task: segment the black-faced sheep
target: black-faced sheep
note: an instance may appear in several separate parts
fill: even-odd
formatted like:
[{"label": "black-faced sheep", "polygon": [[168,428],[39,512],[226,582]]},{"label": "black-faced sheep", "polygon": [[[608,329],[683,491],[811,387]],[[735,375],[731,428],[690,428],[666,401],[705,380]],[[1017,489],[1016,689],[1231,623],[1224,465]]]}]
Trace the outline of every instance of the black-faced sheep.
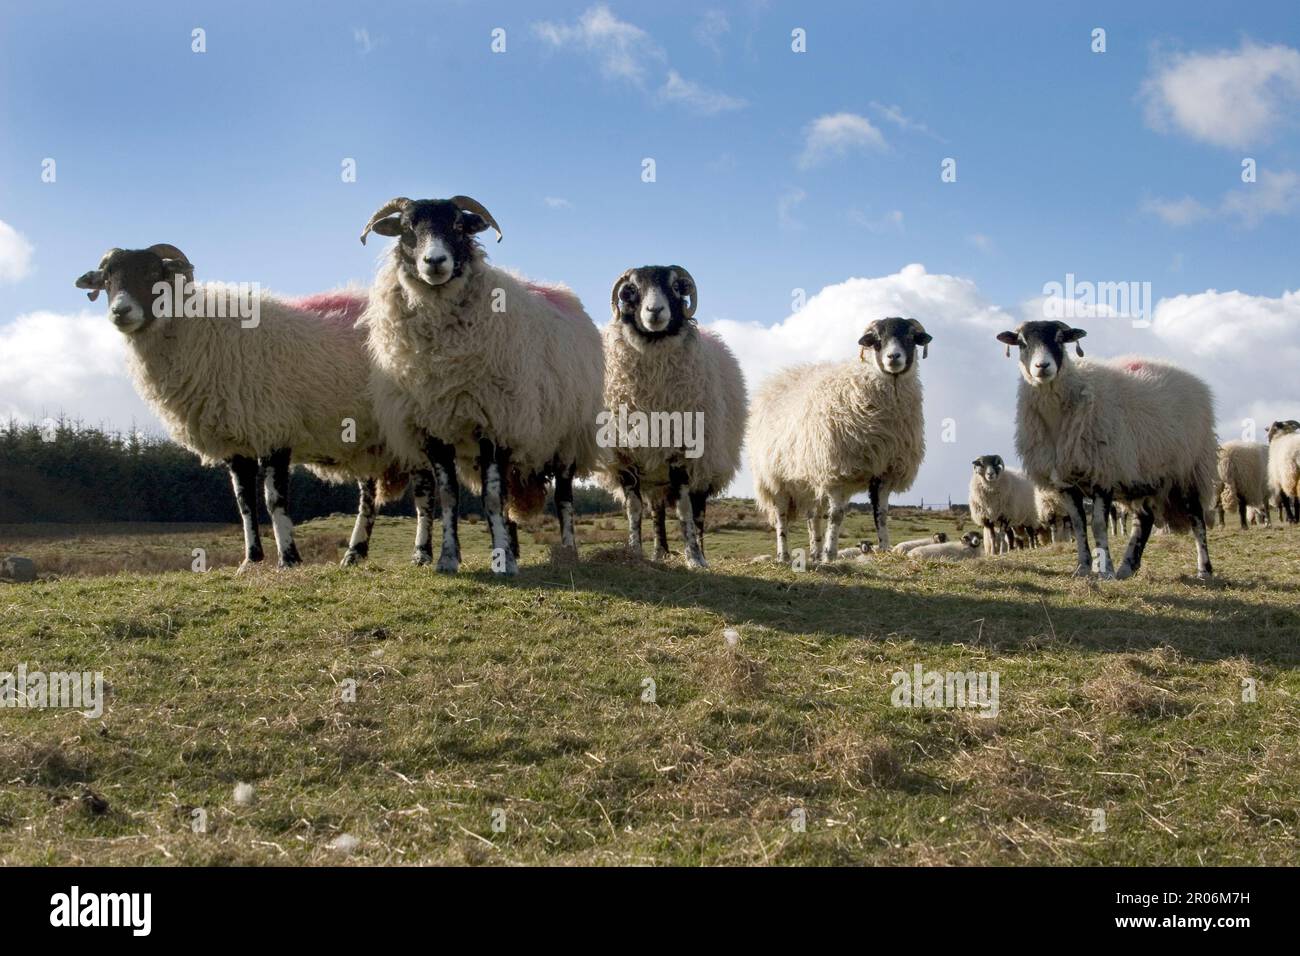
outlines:
[{"label": "black-faced sheep", "polygon": [[[575,295],[564,287],[535,284],[488,264],[476,235],[490,227],[501,233],[488,209],[467,196],[445,200],[392,199],[379,208],[361,232],[398,238],[380,266],[362,322],[373,363],[371,382],[381,431],[396,454],[413,466],[432,468],[442,513],[442,544],[436,570],[455,573],[460,563],[457,506],[460,470],[478,476],[491,540],[493,573],[517,573],[518,539],[515,519],[544,506],[548,481],[553,478],[562,546],[574,552],[573,478],[591,470],[596,462],[595,419],[601,404],[601,337]],[[433,489],[421,481],[415,487],[418,518],[415,563],[432,561],[430,499]]]},{"label": "black-faced sheep", "polygon": [[[1216,478],[1217,441],[1214,432],[1213,400],[1209,388],[1197,377],[1168,363],[1139,357],[1122,357],[1105,362],[1073,361],[1065,353],[1065,345],[1078,342],[1086,333],[1059,321],[1032,321],[998,335],[999,342],[1018,347],[1021,376],[1018,397],[1016,447],[1032,481],[1066,492],[1076,533],[1077,575],[1089,574],[1091,563],[1083,511],[1084,495],[1093,496],[1092,525],[1097,541],[1096,571],[1102,578],[1127,578],[1136,572],[1157,514],[1175,528],[1189,523],[1196,539],[1198,578],[1213,576],[1206,539],[1206,512],[1210,506]],[[1118,572],[1113,567],[1108,544],[1107,507],[1115,498],[1128,504],[1138,520]]]},{"label": "black-faced sheep", "polygon": [[706,502],[729,484],[739,466],[746,416],[744,379],[734,355],[716,335],[699,329],[694,318],[698,304],[698,287],[689,272],[679,266],[646,266],[627,270],[614,283],[611,294],[612,319],[604,331],[604,404],[597,441],[608,451],[602,461],[602,482],[624,499],[629,525],[629,548],[640,553],[642,504],[648,501],[654,513],[656,561],[667,557],[666,508],[677,509],[688,567],[707,567],[703,547]]},{"label": "black-faced sheep", "polygon": [[1276,499],[1280,515],[1289,523],[1300,523],[1300,423],[1292,419],[1272,422],[1268,430],[1268,455],[1267,478],[1270,495]]},{"label": "black-faced sheep", "polygon": [[356,480],[361,491],[359,512],[344,565],[366,557],[377,499],[398,492],[405,480],[380,438],[370,399],[365,338],[353,325],[365,304],[365,295],[343,291],[291,301],[222,284],[192,284],[194,267],[177,247],[161,243],[142,250],[110,249],[98,266],[75,281],[93,299],[105,291],[112,320],[128,341],[129,368],[136,387],[176,441],[199,455],[206,464],[226,463],[245,530],[245,565],[263,560],[254,489],[260,464],[265,470],[265,495],[282,567],[301,563],[287,509],[291,457],[327,480]]},{"label": "black-faced sheep", "polygon": [[1226,508],[1237,510],[1242,530],[1248,528],[1248,510],[1260,511],[1267,522],[1269,503],[1268,475],[1269,445],[1244,441],[1230,441],[1224,443],[1219,450],[1217,462],[1217,474],[1224,487],[1215,503],[1221,512]]},{"label": "black-faced sheep", "polygon": [[[917,349],[924,358],[932,338],[916,319],[888,318],[872,322],[860,339],[859,361],[794,366],[776,374],[759,389],[751,406],[747,442],[757,501],[776,531],[778,560],[788,561],[787,523],[800,512],[809,520],[810,560],[837,558],[839,532],[848,499],[855,493],[868,490],[881,551],[890,549],[887,519],[889,493],[911,488],[925,452],[921,385],[917,373]],[[823,550],[819,540],[823,503],[829,507]]]},{"label": "black-faced sheep", "polygon": [[915,548],[933,544],[939,544],[948,542],[948,535],[944,532],[938,532],[924,538],[912,539],[898,543],[893,546],[892,551],[897,554],[906,554]]},{"label": "black-faced sheep", "polygon": [[998,455],[985,455],[972,460],[973,471],[969,486],[969,501],[972,519],[983,528],[983,544],[985,556],[991,556],[1015,547],[1017,533],[1030,537],[1039,523],[1034,484],[1021,472],[1006,469],[1002,457]]},{"label": "black-faced sheep", "polygon": [[981,555],[981,534],[974,532],[965,533],[956,541],[928,544],[912,549],[907,555],[909,559],[921,561],[955,561],[975,559]]}]

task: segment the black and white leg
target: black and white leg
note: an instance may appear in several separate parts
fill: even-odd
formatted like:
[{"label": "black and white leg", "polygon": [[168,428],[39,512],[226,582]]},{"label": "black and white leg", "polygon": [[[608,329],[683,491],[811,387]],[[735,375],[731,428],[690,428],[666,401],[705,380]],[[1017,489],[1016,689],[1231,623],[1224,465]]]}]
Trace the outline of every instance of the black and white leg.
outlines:
[{"label": "black and white leg", "polygon": [[838,541],[841,527],[844,517],[846,496],[837,489],[828,495],[828,513],[823,552],[826,561],[835,561],[838,556]]},{"label": "black and white leg", "polygon": [[433,470],[434,484],[437,491],[441,517],[442,539],[439,556],[434,570],[443,573],[456,573],[460,566],[461,554],[458,530],[459,484],[457,470],[455,446],[430,437],[426,443],[426,452]]},{"label": "black and white leg", "polygon": [[1247,505],[1244,496],[1238,495],[1237,500],[1239,520],[1241,529],[1248,530],[1247,509]]},{"label": "black and white leg", "polygon": [[241,570],[253,563],[261,562],[264,557],[258,526],[257,502],[255,489],[258,469],[257,461],[252,457],[234,456],[227,463],[231,475],[232,485],[242,522],[245,548],[245,555]]},{"label": "black and white leg", "polygon": [[690,491],[690,501],[698,539],[700,554],[704,555],[704,543],[705,515],[708,495],[708,491]]},{"label": "black and white leg", "polygon": [[667,537],[666,520],[667,504],[666,497],[660,496],[653,502],[652,507],[654,539],[654,561],[666,561],[670,554],[670,550]]},{"label": "black and white leg", "polygon": [[1185,494],[1186,507],[1191,518],[1192,528],[1196,546],[1197,562],[1197,577],[1202,580],[1210,580],[1214,574],[1209,555],[1206,524],[1202,501],[1199,495],[1194,489]]},{"label": "black and white leg", "polygon": [[1124,557],[1116,573],[1116,578],[1122,580],[1132,577],[1140,568],[1143,556],[1154,522],[1154,514],[1149,504],[1144,502],[1132,509],[1136,519],[1132,534],[1127,545]]},{"label": "black and white leg", "polygon": [[491,566],[494,573],[508,575],[517,574],[518,569],[513,547],[511,543],[506,513],[508,505],[507,477],[509,473],[510,451],[484,437],[479,444],[479,465],[481,474],[483,507],[492,541]]},{"label": "black and white leg", "polygon": [[822,502],[820,498],[814,498],[806,513],[809,542],[809,550],[807,559],[809,563],[820,561],[822,556],[821,548],[824,530],[822,520]]},{"label": "black and white leg", "polygon": [[432,507],[431,500],[435,483],[434,474],[431,469],[416,469],[412,474],[412,487],[417,519],[415,544],[411,562],[419,567],[433,562],[431,543]]},{"label": "black and white leg", "polygon": [[888,506],[889,490],[882,485],[881,479],[873,478],[869,485],[869,494],[874,522],[878,537],[880,552],[886,552],[890,551],[890,541],[888,529]]},{"label": "black and white leg", "polygon": [[1064,492],[1074,533],[1077,557],[1076,570],[1072,573],[1076,577],[1087,577],[1091,572],[1091,555],[1089,545],[1083,493],[1075,487]]},{"label": "black and white leg", "polygon": [[620,472],[620,477],[628,523],[628,549],[639,555],[643,555],[642,532],[642,500],[639,476],[635,471],[628,469]]},{"label": "black and white leg", "polygon": [[1107,516],[1111,506],[1111,495],[1098,490],[1094,493],[1093,506],[1093,530],[1096,546],[1096,557],[1094,569],[1101,579],[1113,579],[1114,573],[1109,547],[1109,524]]},{"label": "black and white leg", "polygon": [[[577,551],[574,516],[573,483],[577,465],[562,465],[557,469],[555,480],[555,506],[560,527],[561,547],[577,555]],[[516,558],[520,557],[516,544]],[[517,541],[517,531],[515,536]]]},{"label": "black and white leg", "polygon": [[998,533],[995,529],[993,522],[986,519],[983,523],[983,549],[986,557],[991,557],[998,553],[998,542],[997,537]]},{"label": "black and white leg", "polygon": [[699,568],[707,568],[698,537],[688,485],[688,477],[684,468],[670,465],[669,473],[668,503],[675,506],[684,543],[684,559],[688,567]]},{"label": "black and white leg", "polygon": [[288,513],[288,496],[290,457],[290,448],[281,448],[262,458],[261,463],[265,469],[264,486],[266,506],[271,521],[279,555],[278,567],[283,568],[293,567],[302,563],[293,535],[293,525]]},{"label": "black and white leg", "polygon": [[358,481],[359,495],[358,514],[350,540],[348,549],[340,564],[344,567],[355,564],[367,557],[369,543],[375,519],[376,495],[376,481],[372,479],[362,479]]},{"label": "black and white leg", "polygon": [[787,524],[788,518],[792,516],[784,511],[778,510],[775,516],[775,527],[777,555],[777,561],[784,563],[789,562],[790,558],[788,543],[788,531]]}]

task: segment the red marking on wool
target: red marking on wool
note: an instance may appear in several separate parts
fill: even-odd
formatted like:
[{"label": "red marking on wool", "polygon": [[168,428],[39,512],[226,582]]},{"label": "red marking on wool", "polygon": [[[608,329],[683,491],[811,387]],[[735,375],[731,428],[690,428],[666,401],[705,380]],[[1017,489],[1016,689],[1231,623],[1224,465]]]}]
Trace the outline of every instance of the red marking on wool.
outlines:
[{"label": "red marking on wool", "polygon": [[1134,360],[1126,363],[1125,362],[1124,369],[1130,372],[1139,372],[1145,369],[1146,367],[1145,363],[1139,360]]},{"label": "red marking on wool", "polygon": [[571,315],[579,314],[580,306],[572,292],[566,289],[529,282],[525,284],[529,291],[545,299],[551,306],[564,313]]},{"label": "red marking on wool", "polygon": [[294,300],[290,300],[290,304],[299,309],[315,313],[321,317],[354,323],[364,310],[368,301],[366,295],[347,291],[333,291],[306,296]]}]

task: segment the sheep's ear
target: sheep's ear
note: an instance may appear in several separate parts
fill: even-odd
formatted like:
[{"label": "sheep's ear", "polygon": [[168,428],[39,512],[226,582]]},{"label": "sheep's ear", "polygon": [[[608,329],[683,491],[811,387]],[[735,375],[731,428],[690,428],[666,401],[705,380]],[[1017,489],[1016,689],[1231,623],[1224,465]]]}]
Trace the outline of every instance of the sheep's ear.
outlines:
[{"label": "sheep's ear", "polygon": [[972,465],[974,469],[978,469],[980,466],[980,461],[981,460],[977,459],[972,461]]},{"label": "sheep's ear", "polygon": [[377,221],[372,227],[371,231],[382,236],[389,237],[394,237],[400,235],[401,229],[400,216],[391,216]]},{"label": "sheep's ear", "polygon": [[1010,358],[1010,346],[1019,344],[1019,335],[1014,331],[1003,331],[997,335],[997,340],[1007,346],[1005,351],[1006,357]]},{"label": "sheep's ear", "polygon": [[92,270],[86,272],[75,281],[75,287],[89,291],[87,296],[90,301],[95,301],[103,288],[104,278],[102,270]]},{"label": "sheep's ear", "polygon": [[1058,333],[1058,338],[1061,343],[1076,343],[1076,355],[1083,358],[1084,354],[1082,348],[1078,344],[1078,340],[1086,336],[1086,331],[1082,329],[1067,327]]},{"label": "sheep's ear", "polygon": [[861,348],[875,348],[879,346],[879,337],[873,332],[869,330],[857,341]]}]

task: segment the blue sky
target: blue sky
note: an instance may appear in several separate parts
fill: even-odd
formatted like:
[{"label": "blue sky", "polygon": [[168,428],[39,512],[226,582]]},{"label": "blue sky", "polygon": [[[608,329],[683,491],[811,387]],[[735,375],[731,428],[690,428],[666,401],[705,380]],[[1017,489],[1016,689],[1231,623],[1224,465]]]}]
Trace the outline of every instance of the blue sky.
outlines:
[{"label": "blue sky", "polygon": [[[154,425],[115,372],[114,333],[71,283],[109,247],[174,242],[196,263],[199,278],[250,281],[290,294],[371,280],[377,249],[356,242],[367,216],[387,197],[469,194],[487,204],[506,231],[493,261],[574,287],[597,323],[605,323],[610,283],[630,264],[680,262],[698,279],[701,319],[733,340],[753,384],[780,361],[853,357],[856,333],[877,308],[912,309],[936,337],[924,375],[928,420],[955,419],[961,438],[945,447],[936,430],[915,496],[963,498],[971,456],[1009,449],[1015,372],[986,332],[1000,320],[1019,321],[1050,282],[1071,274],[1096,281],[1148,281],[1159,305],[1154,331],[1109,318],[1097,352],[1140,351],[1171,355],[1203,372],[1218,392],[1223,439],[1247,415],[1300,414],[1292,360],[1300,356],[1296,215],[1300,208],[1300,22],[1293,3],[1187,4],[536,3],[135,3],[88,15],[85,3],[4,4],[0,26],[0,348],[0,412],[36,418],[62,411],[115,426]],[[832,287],[803,317],[790,315],[795,288],[811,296]],[[1242,184],[1242,158],[1256,160],[1259,181]],[[957,182],[940,182],[940,163],[955,158]],[[806,30],[807,53],[791,51],[792,29]],[[206,53],[191,52],[193,28],[206,30]],[[1091,52],[1095,27],[1106,29],[1106,52]],[[505,53],[491,52],[493,29],[505,29]],[[356,182],[342,182],[341,163],[356,159]],[[56,182],[41,182],[44,159],[56,160]],[[642,182],[643,159],[654,158],[656,182]],[[1218,352],[1204,341],[1233,328]]]}]

